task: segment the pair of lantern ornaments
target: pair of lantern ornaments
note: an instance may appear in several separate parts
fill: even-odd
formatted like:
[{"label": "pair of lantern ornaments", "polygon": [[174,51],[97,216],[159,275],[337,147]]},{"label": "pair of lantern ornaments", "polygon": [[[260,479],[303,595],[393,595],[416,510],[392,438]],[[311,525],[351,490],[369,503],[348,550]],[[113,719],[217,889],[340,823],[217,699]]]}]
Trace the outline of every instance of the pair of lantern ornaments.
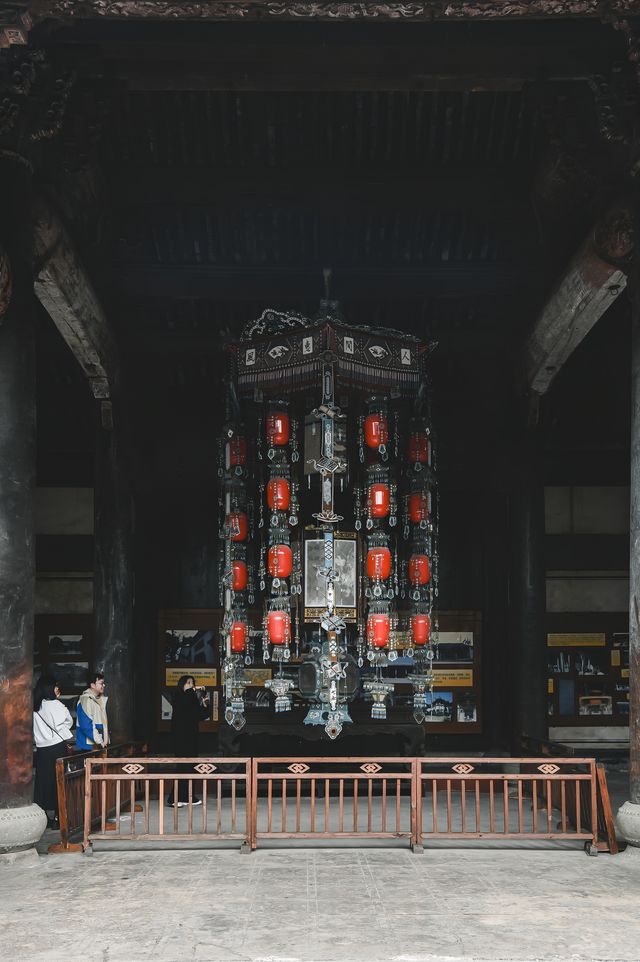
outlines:
[{"label": "pair of lantern ornaments", "polygon": [[[335,351],[319,351],[314,366],[298,351],[298,367],[269,365],[269,355],[285,349],[296,355],[296,335],[240,344],[235,356],[262,360],[262,370],[248,372],[233,385],[219,456],[221,532],[224,554],[221,599],[224,610],[221,634],[226,721],[238,731],[245,726],[245,692],[255,682],[248,669],[260,662],[275,667],[264,684],[274,695],[276,712],[290,711],[295,700],[308,704],[304,724],[321,725],[334,740],[351,720],[349,705],[360,696],[372,701],[371,718],[386,719],[389,697],[407,690],[415,722],[424,722],[431,701],[433,648],[438,575],[434,457],[430,421],[424,410],[426,393],[423,369],[418,390],[411,380],[404,392],[395,390],[394,371],[375,369],[381,352],[394,356],[388,340],[372,345],[369,329],[344,328],[348,335],[330,325],[311,335],[297,334],[303,348],[322,337],[344,349],[356,342],[370,350],[358,366]],[[388,672],[400,658],[406,676],[390,678]],[[370,383],[387,391],[362,397]],[[242,410],[238,381],[248,396]],[[314,389],[319,403],[313,408],[307,402]],[[281,390],[290,372],[288,397]],[[404,373],[398,364],[398,382]]]}]

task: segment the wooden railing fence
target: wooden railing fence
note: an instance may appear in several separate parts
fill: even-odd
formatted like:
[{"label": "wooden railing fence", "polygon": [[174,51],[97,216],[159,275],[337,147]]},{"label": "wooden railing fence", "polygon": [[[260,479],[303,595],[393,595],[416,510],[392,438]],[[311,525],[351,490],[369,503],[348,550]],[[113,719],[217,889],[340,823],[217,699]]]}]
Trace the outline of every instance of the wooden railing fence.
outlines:
[{"label": "wooden railing fence", "polygon": [[[247,758],[179,758],[136,758],[124,762],[113,758],[99,759],[85,758],[85,808],[84,841],[85,848],[95,841],[107,839],[122,841],[151,842],[203,842],[237,840],[249,847],[251,832],[250,802],[251,760]],[[98,797],[98,820],[94,829],[93,800],[96,793]],[[113,831],[108,828],[108,813],[113,798]],[[180,802],[181,786],[185,788],[186,800]],[[136,815],[136,802],[139,798],[141,805],[140,816]],[[169,804],[169,796],[173,797],[174,804]]]},{"label": "wooden railing fence", "polygon": [[252,812],[253,821],[252,848],[262,838],[387,838],[413,838],[413,788],[415,776],[415,759],[391,758],[317,758],[257,758],[253,759]]},{"label": "wooden railing fence", "polygon": [[491,758],[365,758],[168,758],[101,758],[91,754],[84,758],[84,849],[91,852],[92,843],[109,839],[146,844],[240,842],[243,851],[250,851],[266,840],[405,839],[417,852],[432,839],[533,839],[583,842],[590,855],[602,850],[617,851],[604,770],[593,758],[561,757]]},{"label": "wooden railing fence", "polygon": [[[597,825],[597,766],[593,759],[509,758],[441,758],[417,759],[418,794],[416,840],[419,845],[429,838],[442,838],[579,840],[585,842],[588,852],[598,844]],[[482,795],[488,795],[486,803],[482,804]]]},{"label": "wooden railing fence", "polygon": [[[102,749],[75,753],[56,759],[56,776],[60,830],[60,841],[49,846],[48,851],[51,855],[83,850],[82,834],[85,822],[85,760],[89,758],[100,759],[108,757],[117,758],[146,755],[146,745],[139,743],[123,743],[110,746],[106,751]],[[95,784],[92,788],[91,803],[91,818],[94,823],[100,816],[100,801]],[[112,792],[108,799],[108,812],[113,809],[115,799]]]}]

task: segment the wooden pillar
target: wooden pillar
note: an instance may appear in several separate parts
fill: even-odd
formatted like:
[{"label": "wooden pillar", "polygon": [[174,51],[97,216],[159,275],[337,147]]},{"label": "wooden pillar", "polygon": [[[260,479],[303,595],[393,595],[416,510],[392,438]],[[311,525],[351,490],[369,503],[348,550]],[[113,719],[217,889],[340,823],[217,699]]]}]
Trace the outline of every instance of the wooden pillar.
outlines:
[{"label": "wooden pillar", "polygon": [[528,434],[523,441],[516,467],[511,516],[512,545],[510,587],[511,628],[510,651],[510,682],[512,697],[512,750],[517,754],[521,753],[520,736],[526,735],[539,739],[547,738],[546,653],[545,618],[546,608],[546,590],[544,544],[545,529],[544,494],[539,448],[533,435]]},{"label": "wooden pillar", "polygon": [[635,308],[632,326],[632,393],[630,519],[630,621],[629,625],[630,657],[630,801],[640,806],[640,312]]},{"label": "wooden pillar", "polygon": [[46,815],[32,800],[32,700],[35,573],[33,509],[36,458],[35,363],[33,300],[25,284],[18,284],[10,258],[2,254],[4,280],[11,277],[12,293],[3,283],[0,318],[0,851],[18,850],[32,846],[41,836],[46,826]]},{"label": "wooden pillar", "polygon": [[[114,403],[113,424],[110,429],[103,426],[104,418],[99,419],[97,427],[95,493],[95,514],[94,607],[96,650],[96,668],[105,672],[108,715],[111,743],[131,739],[133,735],[133,607],[133,543],[132,502],[122,402]],[[152,666],[148,666],[144,681],[146,685],[152,684]]]},{"label": "wooden pillar", "polygon": [[617,820],[619,828],[629,843],[640,847],[640,282],[640,263],[636,263],[633,278],[631,363],[631,427],[630,450],[631,457],[630,498],[630,584],[629,607],[629,667],[630,704],[629,709],[630,771],[629,799],[618,811]]}]

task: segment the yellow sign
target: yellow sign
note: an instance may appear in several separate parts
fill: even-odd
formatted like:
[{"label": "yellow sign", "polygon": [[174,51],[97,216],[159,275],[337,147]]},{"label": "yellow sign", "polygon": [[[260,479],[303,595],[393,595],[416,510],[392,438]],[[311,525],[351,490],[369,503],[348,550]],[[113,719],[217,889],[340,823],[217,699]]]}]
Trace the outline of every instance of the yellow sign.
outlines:
[{"label": "yellow sign", "polygon": [[620,674],[622,678],[629,678],[630,674],[630,670],[628,668],[626,669],[621,669],[621,670]]},{"label": "yellow sign", "polygon": [[473,685],[473,669],[455,669],[451,670],[434,670],[434,687],[468,687]]},{"label": "yellow sign", "polygon": [[547,635],[547,643],[548,647],[605,647],[606,639],[604,633],[551,633]]},{"label": "yellow sign", "polygon": [[553,694],[554,692],[554,679],[550,678],[548,680],[548,694]]},{"label": "yellow sign", "polygon": [[619,649],[612,649],[611,654],[611,666],[620,666],[621,662],[621,653]]},{"label": "yellow sign", "polygon": [[[267,668],[249,668],[244,670],[244,674],[249,680],[248,684],[253,687],[264,687],[265,681],[272,679],[272,670]],[[221,674],[221,684],[224,684],[224,671]]]},{"label": "yellow sign", "polygon": [[202,685],[208,687],[213,687],[217,685],[217,668],[202,668],[192,671],[184,668],[174,669],[165,669],[165,685],[168,687],[176,686],[180,678],[185,675],[194,677],[196,685]]}]

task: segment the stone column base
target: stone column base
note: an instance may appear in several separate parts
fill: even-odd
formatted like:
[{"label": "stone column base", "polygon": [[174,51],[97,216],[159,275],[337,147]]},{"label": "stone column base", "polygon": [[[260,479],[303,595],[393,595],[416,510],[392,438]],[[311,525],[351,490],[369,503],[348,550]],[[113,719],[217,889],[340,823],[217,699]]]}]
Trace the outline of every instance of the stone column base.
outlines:
[{"label": "stone column base", "polygon": [[29,805],[12,808],[0,808],[0,852],[9,852],[27,849],[35,845],[41,838],[47,826],[47,815],[37,804],[33,803]]},{"label": "stone column base", "polygon": [[627,800],[618,811],[616,818],[617,825],[621,833],[630,845],[640,847],[640,804],[633,803]]}]

